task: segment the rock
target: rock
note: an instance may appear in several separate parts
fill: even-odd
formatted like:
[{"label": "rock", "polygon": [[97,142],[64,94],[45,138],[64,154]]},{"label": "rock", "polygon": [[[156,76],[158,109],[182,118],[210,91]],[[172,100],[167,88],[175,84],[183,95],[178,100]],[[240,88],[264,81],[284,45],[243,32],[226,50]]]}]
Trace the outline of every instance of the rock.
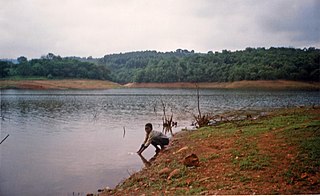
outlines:
[{"label": "rock", "polygon": [[161,169],[158,173],[159,173],[160,176],[164,175],[167,176],[170,174],[171,170],[170,169],[166,167],[166,168]]},{"label": "rock", "polygon": [[196,154],[192,154],[187,156],[186,156],[183,161],[183,164],[188,167],[198,167],[200,164],[199,159]]},{"label": "rock", "polygon": [[180,173],[180,169],[176,169],[172,171],[169,175],[168,180],[169,180],[173,177],[175,177],[179,175]]}]

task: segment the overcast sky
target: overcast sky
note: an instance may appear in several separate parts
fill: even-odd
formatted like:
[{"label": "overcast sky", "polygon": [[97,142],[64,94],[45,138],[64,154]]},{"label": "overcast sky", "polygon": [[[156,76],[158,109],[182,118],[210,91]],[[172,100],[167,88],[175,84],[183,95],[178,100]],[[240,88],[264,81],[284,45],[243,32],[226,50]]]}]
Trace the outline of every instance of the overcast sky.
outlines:
[{"label": "overcast sky", "polygon": [[50,52],[62,56],[101,57],[107,54],[134,51],[150,50],[165,51],[174,51],[178,48],[192,50],[197,52],[220,51],[224,49],[232,50],[241,50],[247,47],[312,47],[320,48],[320,0],[0,0],[0,58],[15,58],[21,56],[25,56],[29,58],[37,58]]}]

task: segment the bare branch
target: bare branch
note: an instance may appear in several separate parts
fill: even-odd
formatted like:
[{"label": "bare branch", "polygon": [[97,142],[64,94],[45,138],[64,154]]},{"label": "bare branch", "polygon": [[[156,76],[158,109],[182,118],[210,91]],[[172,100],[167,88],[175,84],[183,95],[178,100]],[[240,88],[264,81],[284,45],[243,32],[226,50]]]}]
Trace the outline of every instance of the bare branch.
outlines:
[{"label": "bare branch", "polygon": [[7,135],[0,143],[1,145],[9,136],[9,134],[7,134]]}]

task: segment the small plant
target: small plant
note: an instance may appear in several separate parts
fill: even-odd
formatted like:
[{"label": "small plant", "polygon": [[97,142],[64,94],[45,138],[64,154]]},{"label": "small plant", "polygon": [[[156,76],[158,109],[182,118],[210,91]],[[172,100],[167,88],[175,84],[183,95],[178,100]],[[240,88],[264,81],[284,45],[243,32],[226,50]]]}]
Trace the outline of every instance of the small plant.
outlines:
[{"label": "small plant", "polygon": [[284,171],[284,176],[287,182],[287,184],[293,184],[294,182],[294,180],[296,177],[292,170],[289,168],[285,173]]},{"label": "small plant", "polygon": [[189,194],[192,195],[198,195],[202,192],[206,190],[208,190],[204,187],[200,187],[202,186],[198,187],[192,188],[189,190]]},{"label": "small plant", "polygon": [[218,154],[213,153],[211,154],[206,157],[201,157],[200,160],[202,162],[206,162],[220,157],[220,155]]},{"label": "small plant", "polygon": [[240,182],[249,182],[253,179],[252,178],[244,176],[240,176],[240,180],[239,178]]}]

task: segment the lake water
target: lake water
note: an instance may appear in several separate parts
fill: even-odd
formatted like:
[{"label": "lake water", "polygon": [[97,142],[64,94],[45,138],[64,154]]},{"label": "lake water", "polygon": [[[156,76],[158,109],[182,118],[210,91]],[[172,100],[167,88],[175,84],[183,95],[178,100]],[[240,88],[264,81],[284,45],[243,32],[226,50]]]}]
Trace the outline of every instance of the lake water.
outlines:
[{"label": "lake water", "polygon": [[[10,133],[10,135],[0,146],[0,196],[25,195],[85,195],[89,192],[95,192],[99,189],[107,186],[111,188],[134,172],[140,170],[143,166],[141,159],[133,152],[137,151],[144,139],[144,126],[147,122],[151,122],[156,130],[162,130],[162,108],[161,101],[165,102],[167,115],[172,113],[179,126],[173,130],[178,131],[192,123],[192,114],[197,114],[197,101],[196,90],[188,89],[112,89],[110,90],[52,90],[44,91],[22,90],[1,90],[1,139]],[[320,105],[320,96],[319,91],[267,91],[245,90],[200,90],[200,103],[202,112],[208,112],[216,114],[234,110],[247,109],[258,111],[265,111],[271,108],[278,108],[296,106]],[[148,159],[154,155],[154,149],[151,145],[143,154]]]}]

